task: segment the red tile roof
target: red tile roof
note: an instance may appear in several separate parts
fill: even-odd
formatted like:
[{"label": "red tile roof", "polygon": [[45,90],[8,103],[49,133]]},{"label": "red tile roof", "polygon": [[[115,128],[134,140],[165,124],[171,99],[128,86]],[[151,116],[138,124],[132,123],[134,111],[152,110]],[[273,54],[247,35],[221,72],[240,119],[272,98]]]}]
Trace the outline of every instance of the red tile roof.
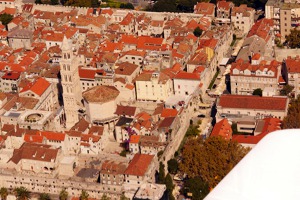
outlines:
[{"label": "red tile roof", "polygon": [[36,135],[26,134],[24,136],[24,141],[30,143],[42,143],[44,138],[44,137],[40,135]]},{"label": "red tile roof", "polygon": [[220,136],[226,139],[226,140],[230,140],[232,136],[232,131],[231,126],[228,121],[227,119],[224,119],[222,120],[217,123],[216,123],[210,136]]},{"label": "red tile roof", "polygon": [[201,2],[199,3],[197,3],[194,7],[194,13],[205,15],[207,16],[208,15],[214,15],[215,8],[215,4],[211,3]]},{"label": "red tile roof", "polygon": [[226,2],[226,0],[220,0],[222,1],[218,1],[217,4],[217,8],[223,10],[229,11],[232,6],[233,8],[233,3],[231,2]]},{"label": "red tile roof", "polygon": [[138,144],[140,140],[141,136],[139,135],[131,135],[130,138],[130,143],[134,144]]},{"label": "red tile roof", "polygon": [[265,123],[262,132],[262,133],[255,136],[251,135],[234,135],[232,138],[232,140],[238,142],[238,143],[249,144],[256,144],[264,137],[271,132],[282,129],[280,128],[280,124],[281,122],[279,119],[275,118],[266,118],[264,119]]},{"label": "red tile roof", "polygon": [[286,66],[289,73],[300,73],[300,60],[299,56],[294,58],[288,57],[286,60]]},{"label": "red tile roof", "polygon": [[175,77],[175,79],[184,79],[195,80],[199,80],[200,82],[200,74],[196,73],[183,72],[179,72]]},{"label": "red tile roof", "polygon": [[65,134],[63,133],[54,132],[46,131],[40,131],[36,134],[38,134],[44,137],[48,140],[59,141],[64,141],[65,139]]},{"label": "red tile roof", "polygon": [[134,116],[136,111],[136,107],[127,106],[117,105],[117,108],[115,114],[119,115],[123,115]]},{"label": "red tile roof", "polygon": [[154,157],[154,155],[140,154],[135,154],[133,158],[129,164],[129,165],[125,171],[124,174],[129,175],[140,176],[144,176],[148,169]]},{"label": "red tile roof", "polygon": [[273,27],[273,21],[274,20],[270,19],[263,18],[255,23],[252,27],[247,36],[248,37],[252,37],[250,36],[256,35],[261,38],[267,41],[271,38],[270,32],[272,31]]},{"label": "red tile roof", "polygon": [[34,160],[46,162],[53,162],[55,161],[58,154],[58,149],[50,149],[51,147],[50,145],[46,145],[30,143],[24,143],[19,149],[15,149],[13,153],[13,155],[10,160],[16,164],[18,164],[20,160],[25,159],[30,160]]},{"label": "red tile roof", "polygon": [[175,109],[164,108],[161,113],[161,117],[166,117],[164,118],[169,117],[176,117],[178,113],[179,112]]},{"label": "red tile roof", "polygon": [[284,97],[262,97],[258,96],[240,95],[222,95],[219,100],[219,102],[218,106],[220,106],[226,108],[232,108],[251,109],[272,110],[286,110],[288,106],[288,98]]},{"label": "red tile roof", "polygon": [[19,72],[6,72],[2,77],[2,79],[16,80],[19,79],[21,73]]},{"label": "red tile roof", "polygon": [[46,80],[43,78],[39,78],[34,82],[29,84],[23,88],[21,92],[25,92],[29,90],[38,95],[39,96],[41,96],[48,88],[51,84]]}]

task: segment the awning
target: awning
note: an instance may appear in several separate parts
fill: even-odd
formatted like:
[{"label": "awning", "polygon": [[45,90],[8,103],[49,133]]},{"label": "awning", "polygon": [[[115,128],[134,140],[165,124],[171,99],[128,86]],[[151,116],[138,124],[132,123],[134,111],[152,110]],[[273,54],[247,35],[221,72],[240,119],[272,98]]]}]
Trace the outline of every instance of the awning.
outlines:
[{"label": "awning", "polygon": [[221,62],[220,61],[220,65],[225,66],[226,66],[227,62],[228,64],[229,58],[223,58]]}]

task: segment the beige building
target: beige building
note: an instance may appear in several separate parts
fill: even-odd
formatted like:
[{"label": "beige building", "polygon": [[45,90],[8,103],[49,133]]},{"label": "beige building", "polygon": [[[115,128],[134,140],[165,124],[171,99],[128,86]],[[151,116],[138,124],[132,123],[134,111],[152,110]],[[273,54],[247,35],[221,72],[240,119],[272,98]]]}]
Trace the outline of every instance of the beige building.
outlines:
[{"label": "beige building", "polygon": [[155,174],[156,162],[156,158],[154,155],[140,154],[135,154],[124,173],[125,175],[125,180],[126,184],[131,186],[136,185],[140,185],[143,183],[152,183],[155,179]]},{"label": "beige building", "polygon": [[102,165],[100,171],[100,181],[102,184],[111,185],[117,185],[122,186],[122,185],[124,182],[124,173],[128,165],[127,163],[123,162],[118,162],[109,160],[105,160]]},{"label": "beige building", "polygon": [[245,95],[221,95],[217,102],[217,112],[216,117],[218,122],[221,118],[226,118],[232,121],[240,121],[244,119],[262,119],[268,117],[273,117],[277,118],[282,119],[287,115],[289,100],[288,98],[283,96],[277,97],[265,97]]},{"label": "beige building", "polygon": [[100,124],[109,123],[115,120],[116,120],[117,116],[115,115],[116,107],[117,109],[118,97],[120,92],[113,86],[96,86],[92,88],[83,93],[84,105],[85,105],[86,113],[86,117],[88,122],[93,123]]},{"label": "beige building", "polygon": [[13,153],[13,155],[9,161],[9,163],[11,163],[15,165],[15,169],[20,172],[29,171],[36,173],[44,173],[48,174],[53,172],[57,169],[60,152],[59,149],[54,149],[49,145],[32,144],[28,143],[24,143],[19,149],[15,149]]},{"label": "beige building", "polygon": [[18,90],[18,86],[21,79],[20,78],[21,73],[19,72],[13,72],[15,71],[10,72],[8,71],[1,77],[0,81],[0,85],[1,91],[6,92],[17,92]]},{"label": "beige building", "polygon": [[298,26],[300,22],[299,15],[300,17],[300,4],[293,1],[287,0],[282,1],[274,0],[268,0],[268,1],[265,6],[265,15],[267,19],[273,19],[274,23],[274,31],[275,33],[281,40],[283,42],[285,41],[285,37],[290,34],[291,29]]},{"label": "beige building", "polygon": [[231,90],[231,94],[240,94],[245,95],[249,94],[251,95],[255,89],[259,89],[263,90],[266,88],[270,87],[277,91],[279,83],[279,79],[281,76],[281,64],[275,60],[271,61],[272,62],[263,60],[259,54],[255,54],[252,58],[252,62],[244,61],[241,58],[234,63],[232,63],[230,76]]},{"label": "beige building", "polygon": [[255,10],[252,8],[250,8],[243,4],[238,7],[234,7],[232,8],[231,17],[231,21],[236,29],[237,29],[237,34],[238,32],[242,33],[239,35],[243,36],[247,34],[251,28],[254,23],[254,18]]},{"label": "beige building", "polygon": [[45,79],[43,78],[39,78],[25,86],[20,92],[19,95],[21,97],[28,97],[38,99],[38,103],[36,107],[39,110],[52,111],[54,107],[54,98],[53,100],[54,94],[52,84]]},{"label": "beige building", "polygon": [[170,96],[173,94],[173,83],[169,76],[163,73],[159,73],[155,72],[153,73],[143,73],[138,76],[135,83],[136,85],[136,90],[137,100],[152,101],[164,101]]},{"label": "beige building", "polygon": [[288,84],[294,87],[293,91],[294,93],[295,99],[300,93],[300,60],[299,56],[298,56],[294,58],[288,57],[285,61],[284,59],[283,65],[286,67],[288,75]]},{"label": "beige building", "polygon": [[22,29],[16,28],[8,32],[7,39],[8,37],[8,43],[11,48],[16,49],[24,48],[28,50],[32,49],[31,48],[31,45],[33,41],[33,31],[26,29]]}]

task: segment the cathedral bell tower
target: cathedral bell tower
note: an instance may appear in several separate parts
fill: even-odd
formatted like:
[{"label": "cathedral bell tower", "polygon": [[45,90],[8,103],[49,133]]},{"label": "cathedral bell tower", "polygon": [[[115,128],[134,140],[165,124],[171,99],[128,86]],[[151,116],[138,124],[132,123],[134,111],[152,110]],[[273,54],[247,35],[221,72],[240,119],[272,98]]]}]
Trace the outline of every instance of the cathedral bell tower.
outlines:
[{"label": "cathedral bell tower", "polygon": [[78,61],[77,57],[73,53],[72,48],[67,38],[64,36],[61,49],[62,49],[62,57],[60,63],[61,82],[63,89],[63,96],[64,108],[66,116],[66,128],[69,129],[75,125],[79,120],[78,115],[78,111],[81,105],[82,93],[80,83],[80,79],[78,71]]}]

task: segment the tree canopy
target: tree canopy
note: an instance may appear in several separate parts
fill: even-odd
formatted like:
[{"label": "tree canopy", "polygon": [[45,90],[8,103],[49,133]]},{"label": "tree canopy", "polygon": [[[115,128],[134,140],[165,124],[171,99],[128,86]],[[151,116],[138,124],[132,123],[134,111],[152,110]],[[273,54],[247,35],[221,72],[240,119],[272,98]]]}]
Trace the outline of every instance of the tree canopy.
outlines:
[{"label": "tree canopy", "polygon": [[167,162],[168,166],[168,169],[169,173],[174,174],[176,174],[178,169],[178,163],[176,159],[171,159]]},{"label": "tree canopy", "polygon": [[161,184],[164,184],[165,175],[165,171],[164,168],[165,170],[164,166],[165,167],[163,163],[161,161],[159,164],[158,180],[157,182]]},{"label": "tree canopy", "polygon": [[2,23],[2,24],[6,26],[13,18],[13,16],[9,14],[5,13],[4,13],[0,15],[0,20]]},{"label": "tree canopy", "polygon": [[293,91],[294,87],[290,85],[285,85],[280,91],[280,95],[287,96],[288,95]]},{"label": "tree canopy", "polygon": [[134,8],[133,4],[129,3],[121,3],[120,6],[120,8],[127,9],[134,9]]},{"label": "tree canopy", "polygon": [[199,26],[195,28],[193,32],[193,33],[196,37],[200,37],[201,36],[203,31],[199,28]]},{"label": "tree canopy", "polygon": [[244,157],[249,150],[245,148],[239,144],[235,142],[226,140],[221,137],[211,137],[204,141],[200,138],[188,140],[184,147],[182,154],[182,161],[179,165],[179,167],[183,172],[187,174],[189,178],[200,177],[212,188],[216,186],[229,171]]},{"label": "tree canopy", "polygon": [[261,88],[258,88],[253,91],[253,95],[262,96],[262,92],[263,92]]},{"label": "tree canopy", "polygon": [[156,12],[176,12],[177,10],[176,6],[176,2],[172,0],[158,0],[153,6],[150,10]]},{"label": "tree canopy", "polygon": [[105,194],[103,194],[101,198],[101,200],[109,200],[112,199]]},{"label": "tree canopy", "polygon": [[300,30],[294,29],[292,29],[290,34],[286,36],[286,41],[287,45],[291,48],[300,48]]},{"label": "tree canopy", "polygon": [[290,105],[289,107],[287,116],[283,119],[282,125],[283,129],[300,128],[300,96],[299,96],[295,99],[291,100]]},{"label": "tree canopy", "polygon": [[207,183],[208,182],[203,181],[200,177],[194,177],[196,178],[191,178],[186,181],[185,180],[184,186],[185,190],[184,193],[188,193],[186,192],[192,193],[192,199],[195,200],[201,200],[205,198],[209,192],[209,187]]},{"label": "tree canopy", "polygon": [[166,189],[168,193],[168,199],[171,200],[175,199],[172,193],[174,188],[174,186],[172,178],[170,174],[168,173],[165,178]]},{"label": "tree canopy", "polygon": [[51,200],[50,196],[48,196],[50,195],[46,193],[42,193],[42,195],[41,193],[38,199],[39,200]]},{"label": "tree canopy", "polygon": [[59,196],[59,200],[67,200],[68,198],[68,191],[67,193],[66,189],[64,189],[60,192]]},{"label": "tree canopy", "polygon": [[[156,12],[193,12],[194,10],[194,5],[195,5],[199,2],[208,2],[216,4],[217,0],[176,0],[178,1],[172,0],[157,0],[154,5],[150,8],[148,8],[148,10]],[[240,4],[245,4],[250,7],[257,9],[260,8],[264,8],[267,1],[268,0],[233,0],[232,2],[237,6],[242,5]]]},{"label": "tree canopy", "polygon": [[79,198],[81,200],[88,200],[89,194],[84,190],[83,189]]},{"label": "tree canopy", "polygon": [[31,194],[29,190],[28,190],[24,187],[17,187],[19,188],[15,188],[14,191],[15,195],[17,200],[29,200],[31,196]]},{"label": "tree canopy", "polygon": [[0,196],[2,200],[6,200],[8,195],[8,189],[4,187],[1,187],[0,192]]}]

